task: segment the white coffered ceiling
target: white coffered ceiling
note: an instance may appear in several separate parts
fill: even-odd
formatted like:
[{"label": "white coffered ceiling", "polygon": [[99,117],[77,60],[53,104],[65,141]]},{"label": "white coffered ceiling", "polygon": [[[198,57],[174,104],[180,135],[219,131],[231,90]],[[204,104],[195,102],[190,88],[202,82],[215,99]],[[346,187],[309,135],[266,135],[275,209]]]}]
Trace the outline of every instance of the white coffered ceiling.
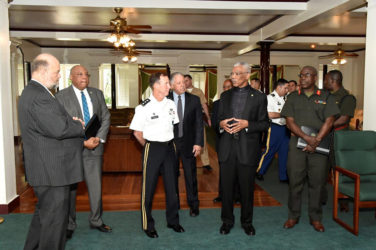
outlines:
[{"label": "white coffered ceiling", "polygon": [[198,1],[186,0],[164,1],[148,1],[144,0],[130,1],[107,0],[109,1],[88,0],[74,1],[40,0],[36,1],[22,0],[15,0],[10,3],[9,12],[10,34],[12,38],[23,39],[27,40],[42,47],[72,47],[95,48],[111,48],[110,44],[105,40],[109,33],[105,31],[109,26],[109,20],[117,16],[113,11],[114,6],[126,8],[124,12],[129,25],[152,25],[152,30],[134,36],[137,48],[148,49],[194,49],[217,50],[222,51],[223,55],[231,57],[246,53],[258,48],[257,42],[264,40],[273,40],[272,50],[312,50],[309,46],[312,42],[317,44],[316,51],[330,51],[335,49],[337,43],[342,42],[344,49],[353,51],[364,49],[366,29],[366,11],[352,11],[364,5],[365,0],[339,0],[251,1]]}]

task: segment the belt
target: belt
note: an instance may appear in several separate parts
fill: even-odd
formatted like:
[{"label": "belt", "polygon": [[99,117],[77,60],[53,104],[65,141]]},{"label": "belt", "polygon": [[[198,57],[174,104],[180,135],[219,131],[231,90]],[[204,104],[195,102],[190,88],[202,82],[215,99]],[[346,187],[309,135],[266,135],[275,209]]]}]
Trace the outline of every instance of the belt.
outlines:
[{"label": "belt", "polygon": [[166,142],[154,141],[144,140],[148,143],[158,144],[167,145],[172,145],[173,144],[173,140],[167,141]]},{"label": "belt", "polygon": [[350,125],[347,124],[334,128],[335,131],[338,131],[346,128]]},{"label": "belt", "polygon": [[275,125],[282,127],[287,125],[283,125],[272,122],[272,123],[270,124]]}]

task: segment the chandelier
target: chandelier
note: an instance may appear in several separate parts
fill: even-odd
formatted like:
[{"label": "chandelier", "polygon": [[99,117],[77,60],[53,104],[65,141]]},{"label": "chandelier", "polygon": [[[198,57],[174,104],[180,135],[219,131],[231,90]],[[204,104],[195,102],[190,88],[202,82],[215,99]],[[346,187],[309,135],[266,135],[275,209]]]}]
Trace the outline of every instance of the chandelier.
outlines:
[{"label": "chandelier", "polygon": [[122,59],[122,61],[127,62],[136,62],[138,58],[136,56],[132,55],[125,55]]},{"label": "chandelier", "polygon": [[342,65],[346,63],[348,61],[346,59],[341,57],[339,57],[335,58],[332,62],[332,64],[338,65],[336,64],[338,64]]},{"label": "chandelier", "polygon": [[133,47],[135,46],[135,42],[126,34],[122,32],[115,31],[115,32],[110,35],[107,39],[107,41],[111,43],[117,48],[123,47],[124,48]]}]

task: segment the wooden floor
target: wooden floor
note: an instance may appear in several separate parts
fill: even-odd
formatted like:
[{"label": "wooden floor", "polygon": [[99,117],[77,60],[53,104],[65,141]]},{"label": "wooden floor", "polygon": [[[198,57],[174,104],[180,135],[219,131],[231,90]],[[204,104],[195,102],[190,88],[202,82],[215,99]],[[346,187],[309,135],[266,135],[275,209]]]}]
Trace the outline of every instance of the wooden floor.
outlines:
[{"label": "wooden floor", "polygon": [[[106,211],[115,211],[136,210],[140,210],[141,186],[142,177],[141,173],[104,173],[102,178],[103,196],[103,209]],[[199,192],[200,208],[209,208],[220,207],[221,203],[213,203],[213,199],[217,197],[219,169],[215,151],[209,146],[210,164],[214,170],[209,171],[201,167],[202,163],[199,159],[197,163],[198,186]],[[36,198],[32,188],[28,187],[24,180],[24,175],[20,147],[16,148],[17,180],[17,189],[20,195],[20,206],[13,211],[16,213],[32,213],[36,202]],[[282,205],[257,185],[255,187],[254,206],[279,206]],[[90,211],[86,184],[83,182],[79,184],[77,195],[77,211]],[[165,209],[165,197],[162,177],[160,177],[158,182],[156,191],[153,202],[153,209]],[[184,173],[182,169],[180,169],[179,185],[180,201],[182,209],[188,208],[185,192]]]}]

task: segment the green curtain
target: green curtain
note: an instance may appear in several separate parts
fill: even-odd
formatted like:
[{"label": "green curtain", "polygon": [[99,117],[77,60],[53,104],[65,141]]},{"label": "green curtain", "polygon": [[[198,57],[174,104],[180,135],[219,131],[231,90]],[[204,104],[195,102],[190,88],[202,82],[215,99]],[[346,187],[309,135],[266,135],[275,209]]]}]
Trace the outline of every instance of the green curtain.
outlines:
[{"label": "green curtain", "polygon": [[209,103],[212,103],[213,101],[213,99],[217,93],[217,74],[209,71],[208,73],[208,77],[209,95]]},{"label": "green curtain", "polygon": [[149,86],[149,83],[151,74],[145,72],[141,70],[140,69],[141,82],[142,88],[142,92],[140,93],[144,94],[144,93]]}]

